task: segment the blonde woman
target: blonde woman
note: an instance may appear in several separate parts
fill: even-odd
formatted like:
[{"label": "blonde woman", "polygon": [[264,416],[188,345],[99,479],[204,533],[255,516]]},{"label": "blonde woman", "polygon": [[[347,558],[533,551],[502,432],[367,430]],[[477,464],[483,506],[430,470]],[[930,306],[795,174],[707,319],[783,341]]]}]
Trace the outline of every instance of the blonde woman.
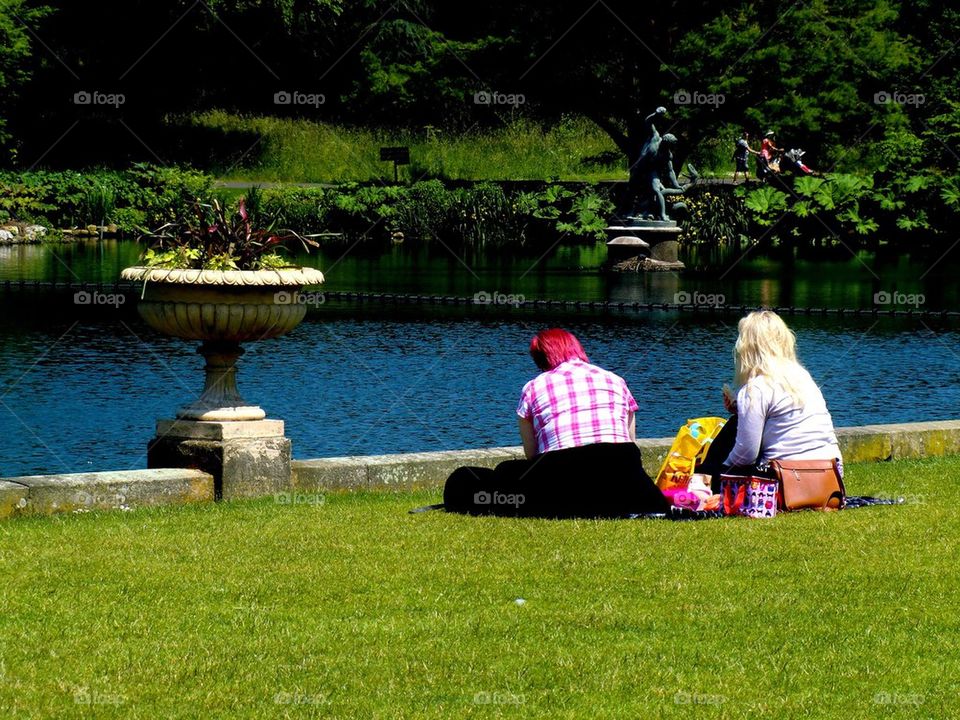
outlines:
[{"label": "blonde woman", "polygon": [[720,473],[752,474],[763,473],[770,460],[838,460],[841,477],[843,473],[842,458],[832,420],[821,391],[808,372],[797,360],[795,335],[778,315],[771,311],[756,311],[741,319],[738,325],[738,336],[734,349],[734,390],[724,387],[724,404],[734,417],[715,440],[707,459],[699,471],[712,475],[714,490],[718,491]]}]

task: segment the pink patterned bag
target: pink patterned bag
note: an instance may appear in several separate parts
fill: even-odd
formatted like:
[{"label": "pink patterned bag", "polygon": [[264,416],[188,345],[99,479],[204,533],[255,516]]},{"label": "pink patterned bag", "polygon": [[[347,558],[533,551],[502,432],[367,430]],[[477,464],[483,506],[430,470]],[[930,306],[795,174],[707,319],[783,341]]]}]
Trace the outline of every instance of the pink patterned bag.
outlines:
[{"label": "pink patterned bag", "polygon": [[723,512],[727,515],[740,515],[753,518],[774,518],[777,513],[779,483],[774,479],[752,476],[721,475],[721,489]]}]

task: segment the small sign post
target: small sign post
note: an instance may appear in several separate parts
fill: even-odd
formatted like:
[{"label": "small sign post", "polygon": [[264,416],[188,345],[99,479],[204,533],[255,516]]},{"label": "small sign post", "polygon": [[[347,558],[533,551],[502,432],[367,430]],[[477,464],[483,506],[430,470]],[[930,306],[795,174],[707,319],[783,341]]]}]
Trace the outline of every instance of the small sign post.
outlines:
[{"label": "small sign post", "polygon": [[409,147],[380,147],[380,161],[393,161],[394,167],[395,182],[398,182],[398,166],[402,164],[406,165],[410,164]]}]

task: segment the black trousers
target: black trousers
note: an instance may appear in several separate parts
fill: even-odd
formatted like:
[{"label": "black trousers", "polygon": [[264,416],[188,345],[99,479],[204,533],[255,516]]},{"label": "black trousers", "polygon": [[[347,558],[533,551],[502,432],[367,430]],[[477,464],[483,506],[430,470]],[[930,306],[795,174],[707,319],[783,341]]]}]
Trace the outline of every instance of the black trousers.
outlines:
[{"label": "black trousers", "polygon": [[444,504],[447,511],[480,515],[562,518],[579,517],[619,517],[642,512],[665,512],[668,505],[662,494],[643,468],[640,450],[632,443],[600,443],[546,453],[531,460],[513,460],[500,463],[496,468],[460,467],[447,478],[444,490]]}]

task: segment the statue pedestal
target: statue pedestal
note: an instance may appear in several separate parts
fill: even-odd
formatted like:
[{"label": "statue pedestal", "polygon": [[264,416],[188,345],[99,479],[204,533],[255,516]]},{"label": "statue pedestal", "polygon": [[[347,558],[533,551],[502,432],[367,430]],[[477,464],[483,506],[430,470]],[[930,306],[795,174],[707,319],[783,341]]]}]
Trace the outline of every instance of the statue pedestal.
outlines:
[{"label": "statue pedestal", "polygon": [[608,263],[613,264],[636,256],[647,257],[656,261],[674,264],[673,269],[681,269],[683,265],[679,260],[679,244],[678,237],[681,231],[675,221],[638,220],[625,225],[611,225],[605,229],[611,239],[607,244],[608,250]]},{"label": "statue pedestal", "polygon": [[198,469],[213,475],[215,480],[215,495],[218,500],[245,497],[259,497],[289,490],[291,481],[291,441],[284,436],[284,424],[282,420],[221,421],[177,420],[158,420],[156,436],[148,444],[148,468],[187,468]]}]

